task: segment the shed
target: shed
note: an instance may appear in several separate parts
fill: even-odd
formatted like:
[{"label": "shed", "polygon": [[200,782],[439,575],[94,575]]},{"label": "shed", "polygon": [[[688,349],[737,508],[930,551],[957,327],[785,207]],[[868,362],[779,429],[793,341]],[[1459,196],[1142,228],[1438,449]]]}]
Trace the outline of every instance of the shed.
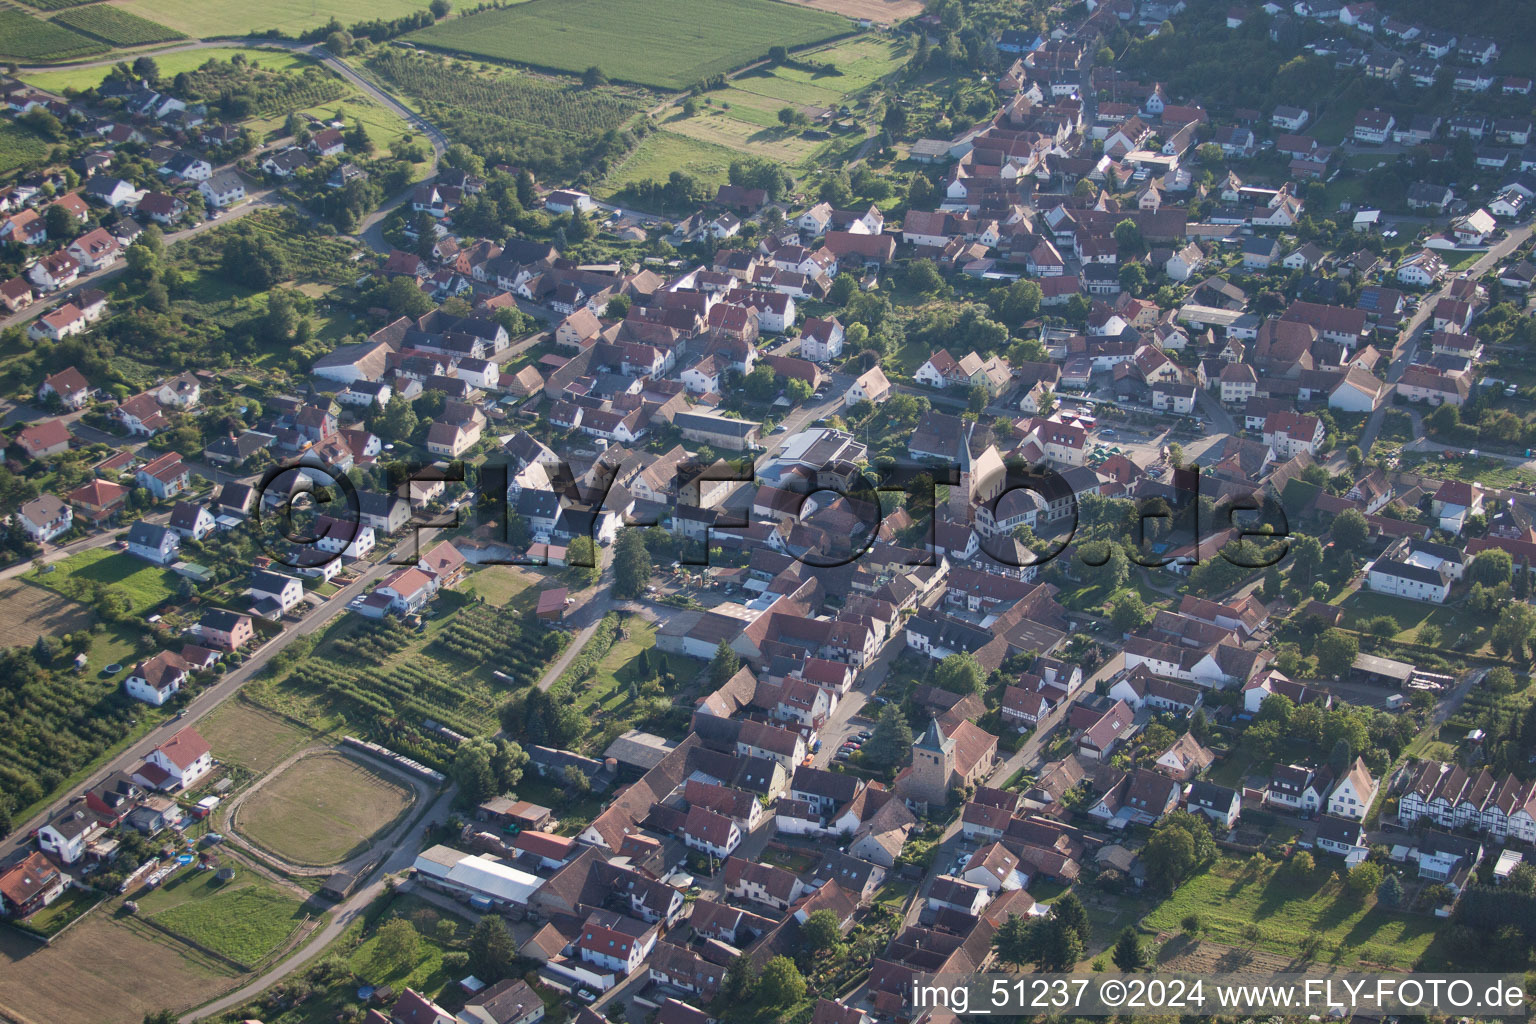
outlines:
[{"label": "shed", "polygon": [[1402,688],[1406,686],[1414,674],[1414,666],[1403,662],[1368,654],[1362,653],[1355,658],[1352,667],[1352,675],[1360,681],[1376,683]]},{"label": "shed", "polygon": [[564,619],[568,596],[568,590],[564,588],[550,588],[540,592],[536,606],[536,617],[541,620],[558,622]]}]

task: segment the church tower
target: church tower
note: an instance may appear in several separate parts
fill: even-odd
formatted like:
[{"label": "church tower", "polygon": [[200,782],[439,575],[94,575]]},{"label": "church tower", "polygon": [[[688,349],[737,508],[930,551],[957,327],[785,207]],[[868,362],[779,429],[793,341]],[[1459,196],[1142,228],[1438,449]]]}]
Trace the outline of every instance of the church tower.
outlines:
[{"label": "church tower", "polygon": [[908,798],[914,802],[923,803],[933,806],[943,806],[947,801],[955,771],[955,740],[944,735],[935,718],[930,720],[927,728],[914,745]]}]

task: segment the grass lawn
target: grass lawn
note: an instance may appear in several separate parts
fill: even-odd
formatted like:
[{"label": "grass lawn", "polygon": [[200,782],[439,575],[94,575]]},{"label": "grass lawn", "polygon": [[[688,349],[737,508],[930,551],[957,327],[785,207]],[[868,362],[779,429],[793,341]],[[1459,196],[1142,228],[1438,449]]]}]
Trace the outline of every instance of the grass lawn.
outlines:
[{"label": "grass lawn", "polygon": [[409,987],[416,991],[435,996],[455,979],[449,977],[442,964],[445,949],[435,934],[435,927],[422,928],[423,919],[431,917],[434,922],[443,920],[452,921],[456,925],[455,941],[466,939],[471,926],[463,920],[447,913],[436,904],[430,904],[407,894],[396,897],[387,914],[378,921],[378,927],[395,918],[410,920],[421,936],[415,961],[403,963],[379,962],[377,927],[352,951],[346,962],[347,966],[368,984],[375,986],[389,985],[397,992]]},{"label": "grass lawn", "polygon": [[511,565],[494,565],[479,569],[470,578],[465,589],[481,596],[488,602],[497,606],[503,606],[532,585],[532,580],[521,570]]},{"label": "grass lawn", "polygon": [[691,0],[534,0],[447,21],[411,34],[409,40],[439,48],[577,74],[594,65],[612,79],[667,89],[683,89],[710,75],[738,68],[765,55],[772,45],[803,46],[852,31],[853,23],[839,16],[761,0],[725,0],[722,4]]},{"label": "grass lawn", "polygon": [[740,153],[721,145],[677,134],[664,128],[646,136],[624,162],[607,176],[597,192],[605,198],[622,192],[626,186],[649,180],[665,182],[672,170],[679,170],[691,175],[703,184],[713,186],[727,182],[730,162],[740,158]]},{"label": "grass lawn", "polygon": [[314,734],[302,729],[290,722],[238,700],[227,702],[199,722],[198,729],[223,760],[241,765],[257,775],[266,773],[313,738]]},{"label": "grass lawn", "polygon": [[173,596],[173,574],[126,553],[104,548],[97,548],[81,552],[55,564],[52,571],[45,573],[35,571],[27,576],[31,580],[67,596],[77,596],[75,590],[93,582],[101,583],[126,596],[132,612],[141,614]]},{"label": "grass lawn", "polygon": [[25,927],[35,932],[50,936],[55,934],[95,906],[104,898],[99,892],[70,888],[50,905],[38,911],[25,920]]},{"label": "grass lawn", "polygon": [[[189,50],[161,54],[154,58],[163,76],[171,77],[182,72],[195,70],[211,60],[228,61],[237,53],[242,54],[251,64],[272,70],[284,70],[306,66],[312,62],[307,58],[288,51],[232,47]],[[83,90],[99,85],[111,72],[109,67],[63,69],[23,74],[19,77],[28,84],[41,89],[61,93],[68,89]],[[144,14],[144,7],[135,0],[129,7]]]},{"label": "grass lawn", "polygon": [[[340,99],[299,110],[301,116],[311,116],[329,121],[340,110],[342,119],[348,124],[361,123],[365,128],[378,153],[385,153],[396,140],[406,135],[418,134],[396,113],[360,93],[353,93]],[[286,121],[286,114],[280,117],[250,119],[245,123],[257,138],[265,138],[282,131]]]},{"label": "grass lawn", "polygon": [[1435,605],[1368,591],[1361,588],[1339,603],[1344,612],[1343,624],[1346,628],[1360,629],[1363,622],[1382,615],[1390,616],[1398,623],[1400,631],[1396,638],[1406,641],[1415,641],[1421,627],[1429,622],[1441,630],[1440,642],[1448,644],[1460,636],[1474,636],[1489,623],[1479,621],[1460,607]]},{"label": "grass lawn", "polygon": [[235,824],[244,837],[288,860],[299,864],[326,865],[340,863],[364,849],[374,836],[384,831],[412,806],[412,791],[338,753],[327,752],[301,758],[249,795],[235,812]]},{"label": "grass lawn", "polygon": [[139,900],[141,911],[157,924],[204,947],[243,964],[254,966],[280,947],[305,918],[303,900],[260,879],[249,868],[237,868],[236,878],[227,883],[218,883],[214,872],[187,868],[172,877],[158,889]]},{"label": "grass lawn", "polygon": [[234,0],[212,0],[191,5],[181,0],[121,0],[117,5],[194,37],[218,37],[251,34],[267,29],[278,28],[290,33],[324,25],[333,17],[345,25],[372,19],[390,19],[424,9],[428,4],[414,0],[329,0],[323,5],[316,0],[276,0],[255,4]]},{"label": "grass lawn", "polygon": [[1320,869],[1301,881],[1278,875],[1279,866],[1264,860],[1250,861],[1221,856],[1211,868],[1180,886],[1170,897],[1144,918],[1147,927],[1174,933],[1185,916],[1198,913],[1210,940],[1234,946],[1255,946],[1284,955],[1296,955],[1310,938],[1321,942],[1315,957],[1320,962],[1346,966],[1373,964],[1402,968],[1413,967],[1426,960],[1438,926],[1433,916],[1391,912],[1379,907],[1373,895],[1362,901],[1348,895],[1340,881],[1322,867],[1337,862],[1320,857]]}]

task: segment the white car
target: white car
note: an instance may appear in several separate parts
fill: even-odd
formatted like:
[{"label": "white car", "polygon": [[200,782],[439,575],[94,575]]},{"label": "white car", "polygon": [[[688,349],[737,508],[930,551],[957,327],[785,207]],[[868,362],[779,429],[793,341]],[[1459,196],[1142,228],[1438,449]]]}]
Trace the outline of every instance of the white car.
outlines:
[{"label": "white car", "polygon": [[584,1002],[591,1003],[596,1000],[597,996],[588,989],[583,988],[577,991],[577,996]]}]

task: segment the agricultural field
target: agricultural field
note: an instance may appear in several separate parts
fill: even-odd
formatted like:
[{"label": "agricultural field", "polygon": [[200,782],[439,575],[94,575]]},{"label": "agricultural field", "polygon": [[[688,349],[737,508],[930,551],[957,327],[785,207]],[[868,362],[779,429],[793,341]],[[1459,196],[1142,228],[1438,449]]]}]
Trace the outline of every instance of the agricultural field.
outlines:
[{"label": "agricultural field", "polygon": [[41,20],[14,8],[0,8],[0,57],[26,62],[64,60],[107,51],[107,46],[64,26]]},{"label": "agricultural field", "polygon": [[154,940],[125,923],[110,919],[102,907],[47,946],[10,929],[0,928],[0,973],[6,980],[0,987],[0,1015],[24,1021],[46,1021],[50,1024],[139,1024],[148,1012],[201,1002],[231,984],[237,974],[190,950],[171,947],[164,939]]},{"label": "agricultural field", "polygon": [[238,764],[257,775],[265,774],[314,738],[312,733],[286,720],[237,700],[226,702],[211,714],[199,721],[198,729],[223,761]]},{"label": "agricultural field", "polygon": [[279,948],[306,919],[305,901],[292,891],[265,880],[244,866],[237,866],[234,880],[219,883],[214,872],[189,867],[175,874],[159,888],[137,899],[141,915],[165,930],[248,967],[254,967]]},{"label": "agricultural field", "polygon": [[0,123],[0,176],[16,169],[35,165],[44,159],[50,150],[50,144],[28,127],[7,120]]},{"label": "agricultural field", "polygon": [[138,615],[173,597],[173,574],[123,552],[117,552],[107,548],[96,548],[81,552],[54,564],[50,572],[34,571],[28,579],[68,597],[80,598],[86,595],[94,583],[106,586],[128,598],[130,612]]},{"label": "agricultural field", "polygon": [[902,20],[922,14],[925,8],[919,0],[785,0],[788,2],[858,20],[867,20],[876,24],[890,25]]},{"label": "agricultural field", "polygon": [[428,4],[414,0],[327,0],[323,5],[314,0],[272,0],[258,4],[235,0],[210,0],[192,5],[182,0],[113,0],[114,4],[194,37],[222,37],[252,34],[275,28],[293,34],[327,24],[333,17],[345,25],[367,20],[395,18],[424,9]]},{"label": "agricultural field", "polygon": [[1177,932],[1185,916],[1198,914],[1208,939],[1227,945],[1265,949],[1284,955],[1299,956],[1309,940],[1316,945],[1315,961],[1341,966],[1376,965],[1404,969],[1423,965],[1436,934],[1436,919],[1429,915],[1393,912],[1378,906],[1374,894],[1360,900],[1349,894],[1340,880],[1327,867],[1326,857],[1310,877],[1298,880],[1282,873],[1282,867],[1259,857],[1247,861],[1224,855],[1209,869],[1186,882],[1143,920],[1146,926],[1160,931]]},{"label": "agricultural field", "polygon": [[532,0],[512,7],[489,10],[412,32],[410,41],[446,50],[576,74],[596,65],[611,79],[666,89],[683,89],[711,75],[733,70],[765,55],[772,45],[804,46],[853,31],[853,23],[834,14],[795,8],[770,0],[727,0],[717,3],[694,0]]},{"label": "agricultural field", "polygon": [[804,168],[840,141],[804,137],[803,130],[784,128],[777,115],[785,106],[795,109],[857,107],[856,96],[900,67],[908,55],[909,43],[870,36],[863,36],[797,55],[808,62],[834,64],[839,74],[817,73],[797,67],[761,67],[732,78],[724,88],[708,91],[693,117],[684,117],[679,109],[665,114],[659,130],[644,138],[634,154],[604,181],[609,194],[645,180],[665,181],[672,170],[682,170],[709,186],[724,182],[731,161],[744,155],[774,161],[793,168]]},{"label": "agricultural field", "polygon": [[50,590],[12,579],[0,584],[0,646],[31,646],[40,635],[62,636],[89,627],[95,617],[89,608]]},{"label": "agricultural field", "polygon": [[44,11],[53,11],[62,10],[94,2],[96,0],[22,0],[27,6]]},{"label": "agricultural field", "polygon": [[424,637],[398,623],[372,623],[353,617],[330,632],[326,640],[282,682],[255,692],[258,702],[305,720],[339,711],[418,721],[427,717],[469,736],[496,732],[498,710],[511,691],[533,684],[569,638],[564,634],[545,630],[532,623],[525,601],[516,600],[501,610],[486,604],[463,604],[448,613],[449,601],[465,599],[451,593],[437,599],[446,611],[430,620]]},{"label": "agricultural field", "polygon": [[[197,70],[212,61],[228,62],[238,53],[251,65],[274,71],[282,71],[310,66],[311,59],[285,50],[229,47],[225,48],[191,49],[158,54],[154,58],[163,76],[170,77]],[[62,94],[69,89],[83,91],[100,85],[109,75],[111,68],[99,67],[66,68],[22,74],[21,80],[37,88]]]},{"label": "agricultural field", "polygon": [[290,863],[319,866],[342,863],[363,850],[413,804],[412,789],[340,753],[327,751],[301,757],[250,792],[234,812],[234,824],[242,836]]},{"label": "agricultural field", "polygon": [[126,47],[151,44],[185,38],[184,34],[124,10],[105,4],[94,4],[64,11],[51,19],[57,24],[62,24],[115,46]]}]

